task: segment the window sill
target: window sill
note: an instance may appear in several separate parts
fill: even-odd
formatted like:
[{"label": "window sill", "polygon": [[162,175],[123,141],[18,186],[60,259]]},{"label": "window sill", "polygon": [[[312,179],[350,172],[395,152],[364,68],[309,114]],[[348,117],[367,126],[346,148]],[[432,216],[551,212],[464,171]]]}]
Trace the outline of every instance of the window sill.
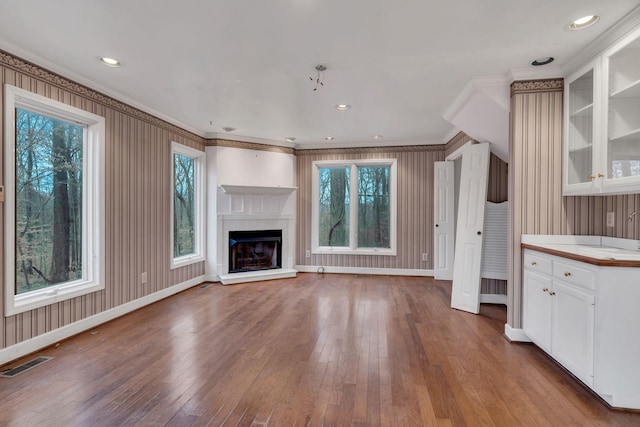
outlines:
[{"label": "window sill", "polygon": [[172,270],[191,265],[197,263],[206,261],[204,255],[188,255],[190,256],[185,256],[177,258],[172,259],[170,267],[171,271]]},{"label": "window sill", "polygon": [[33,291],[11,297],[7,301],[5,308],[5,317],[14,315],[60,302],[105,289],[104,284],[100,284],[88,282],[73,282],[67,284]]}]

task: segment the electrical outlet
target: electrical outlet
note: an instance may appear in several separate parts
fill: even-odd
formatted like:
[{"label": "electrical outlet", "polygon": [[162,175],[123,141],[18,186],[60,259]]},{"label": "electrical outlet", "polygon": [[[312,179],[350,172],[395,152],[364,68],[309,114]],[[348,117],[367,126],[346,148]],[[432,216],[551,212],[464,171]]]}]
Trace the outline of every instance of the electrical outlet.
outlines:
[{"label": "electrical outlet", "polygon": [[310,250],[306,250],[306,258],[310,258],[311,257],[311,253]]},{"label": "electrical outlet", "polygon": [[615,227],[615,212],[607,212],[606,217],[606,226],[609,227]]},{"label": "electrical outlet", "polygon": [[422,256],[422,261],[426,261],[424,262],[428,261],[428,255],[427,253],[423,253]]},{"label": "electrical outlet", "polygon": [[142,284],[148,283],[147,282],[148,278],[147,277],[147,272],[142,272],[140,276],[140,280]]}]

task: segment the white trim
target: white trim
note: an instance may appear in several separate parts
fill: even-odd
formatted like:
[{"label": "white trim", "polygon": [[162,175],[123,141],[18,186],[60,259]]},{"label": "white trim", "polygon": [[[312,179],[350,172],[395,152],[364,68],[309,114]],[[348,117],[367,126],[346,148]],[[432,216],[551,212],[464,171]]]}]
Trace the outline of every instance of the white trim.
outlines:
[{"label": "white trim", "polygon": [[509,324],[505,323],[505,330],[504,334],[510,341],[515,342],[533,342],[526,334],[523,329],[512,328]]},{"label": "white trim", "polygon": [[[5,209],[5,276],[5,316],[9,316],[52,304],[104,289],[105,285],[105,151],[105,118],[77,108],[5,83],[4,87],[5,97],[4,107],[5,129],[4,139],[5,157],[4,161],[6,194]],[[22,108],[31,112],[69,122],[76,123],[84,127],[83,145],[82,244],[82,253],[83,265],[82,278],[15,295],[15,244],[15,212],[16,208],[15,185],[15,141],[16,107]]]},{"label": "white trim", "polygon": [[470,140],[462,146],[457,149],[452,153],[448,155],[445,159],[446,161],[450,161],[455,160],[463,156],[465,150],[474,143]]},{"label": "white trim", "polygon": [[489,304],[494,304],[507,305],[507,295],[503,294],[480,294],[480,295],[479,299],[480,303]]},{"label": "white trim", "polygon": [[62,327],[0,350],[0,366],[34,352],[38,351],[67,338],[134,311],[145,306],[183,291],[204,282],[205,276],[199,276],[184,282],[170,287],[130,302],[121,305]]},{"label": "white trim", "polygon": [[[170,158],[171,164],[170,211],[170,221],[169,225],[170,231],[170,269],[175,269],[200,262],[205,261],[206,255],[206,152],[189,147],[174,141],[171,141],[171,154]],[[178,257],[174,257],[174,196],[175,189],[174,176],[174,154],[182,155],[191,158],[194,162],[194,202],[195,206],[194,233],[194,253],[184,256]]]},{"label": "white trim", "polygon": [[236,273],[224,274],[219,276],[221,284],[225,285],[272,280],[276,279],[291,278],[295,278],[297,274],[296,269],[290,269],[284,268],[282,269],[276,269],[255,271]]},{"label": "white trim", "polygon": [[346,142],[340,142],[334,141],[330,142],[324,141],[297,143],[295,149],[301,151],[315,149],[335,149],[361,147],[392,147],[415,146],[422,146],[443,145],[442,140],[392,140],[380,139],[378,140],[353,140]]},{"label": "white trim", "polygon": [[323,269],[323,273],[355,274],[385,275],[400,276],[409,276],[430,277],[434,277],[434,270],[420,269],[379,268],[344,267],[324,266],[300,265],[295,265],[294,267],[298,272],[315,273],[319,272],[319,269]]},{"label": "white trim", "polygon": [[[380,255],[393,256],[397,255],[397,159],[356,159],[352,160],[329,160],[312,162],[312,253],[317,254],[369,255]],[[319,245],[319,169],[323,167],[350,167],[350,192],[352,199],[357,196],[358,180],[357,168],[360,166],[389,166],[389,182],[390,236],[390,248],[362,248],[357,246],[358,218],[358,210],[357,203],[351,203],[349,214],[349,247],[328,247]]]}]

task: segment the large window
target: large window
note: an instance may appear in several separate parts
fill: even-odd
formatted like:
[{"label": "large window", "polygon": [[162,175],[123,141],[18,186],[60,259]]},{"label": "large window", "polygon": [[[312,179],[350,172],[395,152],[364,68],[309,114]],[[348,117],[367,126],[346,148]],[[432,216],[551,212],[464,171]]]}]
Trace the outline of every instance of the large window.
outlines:
[{"label": "large window", "polygon": [[11,86],[5,85],[5,181],[6,185],[5,238],[5,306],[7,315],[18,313],[88,293],[104,288],[104,220],[103,216],[104,178],[104,118]]},{"label": "large window", "polygon": [[395,241],[396,229],[396,160],[362,160],[355,162],[333,161],[318,161],[313,163],[313,188],[312,237],[313,253],[369,254],[395,255],[396,251]]},{"label": "large window", "polygon": [[172,243],[172,258],[171,267],[176,268],[204,260],[204,187],[205,153],[177,143],[173,141],[172,146],[172,213],[171,217]]}]

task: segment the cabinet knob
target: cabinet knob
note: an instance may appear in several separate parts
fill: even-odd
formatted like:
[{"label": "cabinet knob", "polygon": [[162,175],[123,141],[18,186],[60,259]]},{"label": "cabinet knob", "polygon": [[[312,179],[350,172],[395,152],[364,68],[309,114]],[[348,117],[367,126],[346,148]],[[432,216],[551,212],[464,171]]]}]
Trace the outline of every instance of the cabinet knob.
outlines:
[{"label": "cabinet knob", "polygon": [[435,224],[435,227],[439,227],[439,225],[437,224]]},{"label": "cabinet knob", "polygon": [[545,292],[545,293],[549,291],[549,289],[545,287],[544,289],[543,287],[543,292]]},{"label": "cabinet knob", "polygon": [[553,296],[557,294],[553,291],[550,291],[549,294],[551,296]]},{"label": "cabinet knob", "polygon": [[567,277],[571,276],[571,272],[565,271],[564,274],[565,277]]},{"label": "cabinet knob", "polygon": [[531,263],[532,266],[536,266],[537,264],[537,262],[533,261]]},{"label": "cabinet knob", "polygon": [[595,176],[594,175],[590,175],[587,177],[591,180],[595,179]]},{"label": "cabinet knob", "polygon": [[600,178],[603,178],[604,176],[604,174],[600,173],[599,172],[597,176]]}]

